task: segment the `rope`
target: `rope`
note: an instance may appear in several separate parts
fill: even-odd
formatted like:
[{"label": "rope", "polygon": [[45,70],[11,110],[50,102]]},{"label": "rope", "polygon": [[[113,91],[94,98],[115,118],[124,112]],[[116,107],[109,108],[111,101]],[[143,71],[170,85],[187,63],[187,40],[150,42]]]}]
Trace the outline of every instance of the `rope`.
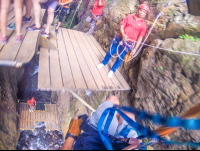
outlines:
[{"label": "rope", "polygon": [[69,28],[71,28],[72,23],[74,19],[75,15],[79,8],[81,3],[82,3],[82,0],[80,0],[75,12],[71,21]]},{"label": "rope", "polygon": [[[166,48],[157,47],[143,43],[141,43],[141,44],[154,48],[162,50],[169,51],[176,53],[186,54],[187,55],[200,56],[200,54],[187,52],[176,51],[171,49],[164,49]],[[138,43],[138,41],[134,41],[137,43]]]},{"label": "rope", "polygon": [[74,96],[82,103],[86,106],[93,112],[97,111],[94,109],[82,99],[75,93],[73,91],[69,90],[70,93]]}]

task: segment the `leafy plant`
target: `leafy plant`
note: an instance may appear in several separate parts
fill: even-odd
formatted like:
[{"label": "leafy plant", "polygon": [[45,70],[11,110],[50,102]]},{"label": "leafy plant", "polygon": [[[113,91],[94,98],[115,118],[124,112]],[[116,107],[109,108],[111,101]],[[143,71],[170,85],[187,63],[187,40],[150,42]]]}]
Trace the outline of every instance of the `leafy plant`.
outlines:
[{"label": "leafy plant", "polygon": [[179,38],[184,39],[188,39],[192,41],[199,41],[200,39],[200,38],[187,35],[186,33],[185,35],[179,36]]}]

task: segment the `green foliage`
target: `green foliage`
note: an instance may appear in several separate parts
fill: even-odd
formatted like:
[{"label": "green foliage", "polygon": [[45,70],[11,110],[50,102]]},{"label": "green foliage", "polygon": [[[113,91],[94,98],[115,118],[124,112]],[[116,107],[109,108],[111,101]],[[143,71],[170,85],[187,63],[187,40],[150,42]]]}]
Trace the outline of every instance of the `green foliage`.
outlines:
[{"label": "green foliage", "polygon": [[164,68],[162,67],[154,67],[154,70],[158,70],[156,69],[160,70],[164,70]]},{"label": "green foliage", "polygon": [[185,35],[179,36],[179,38],[184,39],[188,39],[192,41],[199,41],[200,39],[200,38],[187,35],[186,33]]}]

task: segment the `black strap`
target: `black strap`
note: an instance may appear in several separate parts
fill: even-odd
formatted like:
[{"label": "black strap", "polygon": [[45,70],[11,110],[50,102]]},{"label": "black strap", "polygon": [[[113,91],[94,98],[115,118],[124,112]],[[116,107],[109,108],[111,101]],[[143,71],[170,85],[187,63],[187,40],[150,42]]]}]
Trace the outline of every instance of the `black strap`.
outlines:
[{"label": "black strap", "polygon": [[71,137],[75,139],[73,140],[77,140],[78,137],[70,133],[67,133],[65,137],[65,141],[68,137]]}]

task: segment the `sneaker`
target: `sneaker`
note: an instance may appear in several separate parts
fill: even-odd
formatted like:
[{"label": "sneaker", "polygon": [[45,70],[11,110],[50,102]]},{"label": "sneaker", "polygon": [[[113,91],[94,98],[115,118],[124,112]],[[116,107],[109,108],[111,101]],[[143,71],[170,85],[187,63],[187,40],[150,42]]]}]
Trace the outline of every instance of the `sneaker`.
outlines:
[{"label": "sneaker", "polygon": [[17,36],[16,37],[16,43],[21,43],[23,39],[23,36],[21,35]]},{"label": "sneaker", "polygon": [[16,28],[15,23],[9,23],[11,24],[7,25],[7,29],[10,30],[15,30]]},{"label": "sneaker", "polygon": [[27,16],[23,16],[22,21],[23,22],[30,22],[32,18],[32,16],[31,16],[28,18],[25,17]]},{"label": "sneaker", "polygon": [[112,78],[112,77],[114,73],[112,70],[108,73],[108,77],[111,78]]},{"label": "sneaker", "polygon": [[30,108],[29,111],[30,112],[31,112]]},{"label": "sneaker", "polygon": [[55,29],[55,33],[58,34],[59,34],[58,31],[58,29]]},{"label": "sneaker", "polygon": [[41,32],[41,36],[48,37],[51,35],[49,33],[48,35],[45,31],[45,30]]},{"label": "sneaker", "polygon": [[37,28],[34,23],[32,26],[25,28],[29,31],[40,31],[41,29],[42,28]]},{"label": "sneaker", "polygon": [[97,68],[100,69],[104,67],[104,64],[102,63],[98,65]]},{"label": "sneaker", "polygon": [[3,37],[2,39],[2,35],[0,35],[0,39],[1,45],[3,45],[7,44],[7,37]]}]

